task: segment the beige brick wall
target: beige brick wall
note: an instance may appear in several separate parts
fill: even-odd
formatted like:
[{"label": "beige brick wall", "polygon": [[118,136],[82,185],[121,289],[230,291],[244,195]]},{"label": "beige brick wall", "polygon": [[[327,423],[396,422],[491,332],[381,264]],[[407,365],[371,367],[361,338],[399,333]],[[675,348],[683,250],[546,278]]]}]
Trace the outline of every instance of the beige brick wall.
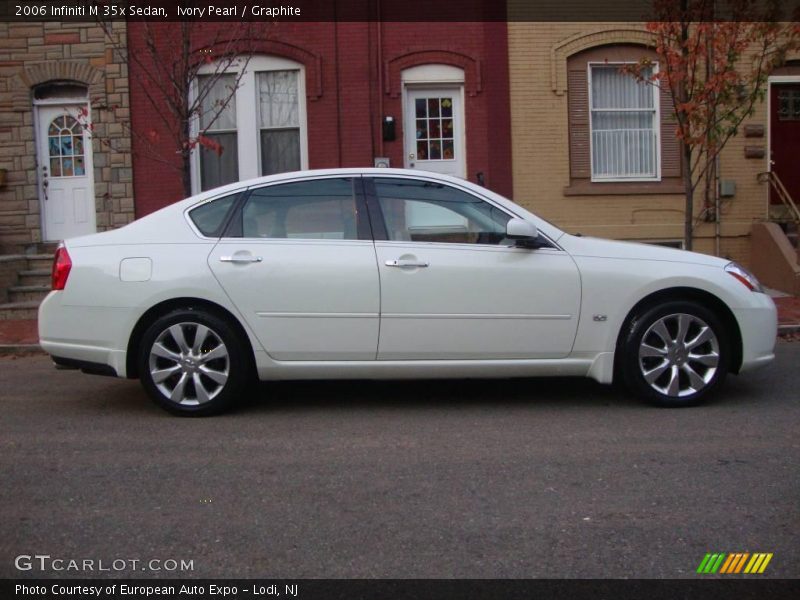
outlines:
[{"label": "beige brick wall", "polygon": [[[589,47],[611,43],[640,43],[648,39],[642,23],[551,22],[509,22],[509,48],[514,200],[569,232],[620,239],[647,240],[681,240],[683,236],[684,195],[612,195],[566,196],[563,190],[570,184],[567,99],[566,88],[566,60],[568,56]],[[767,188],[757,181],[757,174],[767,169],[767,159],[747,159],[744,155],[744,146],[767,145],[767,138],[746,138],[741,134],[729,142],[721,157],[721,178],[735,180],[736,196],[723,200],[720,254],[750,264],[750,230],[753,223],[766,217]],[[694,246],[697,251],[714,254],[716,247],[714,224],[702,223],[695,230]],[[767,104],[759,104],[754,115],[744,122],[766,125]],[[699,213],[703,200],[696,195],[695,210]]]},{"label": "beige brick wall", "polygon": [[[0,188],[0,250],[19,249],[41,240],[42,234],[37,175],[32,88],[55,78],[77,80],[88,85],[92,119],[95,125],[93,142],[95,197],[97,227],[100,231],[129,222],[134,219],[133,202],[132,163],[128,130],[129,93],[126,67],[115,54],[102,29],[94,23],[0,23],[0,169],[7,170],[7,184]],[[124,43],[125,23],[114,23],[114,31]]]}]

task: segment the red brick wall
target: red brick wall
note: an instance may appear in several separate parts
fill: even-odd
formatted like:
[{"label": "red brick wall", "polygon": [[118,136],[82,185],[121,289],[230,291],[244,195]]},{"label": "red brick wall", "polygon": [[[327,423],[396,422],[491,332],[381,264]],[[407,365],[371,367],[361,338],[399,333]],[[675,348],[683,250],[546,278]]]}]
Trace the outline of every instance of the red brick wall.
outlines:
[{"label": "red brick wall", "polygon": [[[257,49],[261,52],[287,57],[305,64],[307,77],[308,145],[310,168],[373,166],[373,157],[381,155],[381,98],[383,102],[383,115],[393,115],[397,122],[397,137],[395,142],[383,142],[383,155],[390,157],[393,166],[403,166],[403,119],[398,66],[416,66],[397,60],[411,53],[425,63],[455,64],[454,59],[468,62],[465,100],[467,175],[472,182],[481,171],[488,187],[502,194],[511,195],[510,120],[506,23],[502,22],[429,23],[367,22],[349,22],[271,23]],[[134,131],[134,180],[137,216],[143,216],[183,197],[179,171],[148,156],[145,139],[152,130],[156,132],[161,155],[170,155],[168,130],[159,123],[142,88],[144,78],[140,68],[131,60],[131,118]],[[142,57],[142,23],[130,22],[129,27],[129,46]],[[152,27],[168,41],[176,23],[150,23]]]}]

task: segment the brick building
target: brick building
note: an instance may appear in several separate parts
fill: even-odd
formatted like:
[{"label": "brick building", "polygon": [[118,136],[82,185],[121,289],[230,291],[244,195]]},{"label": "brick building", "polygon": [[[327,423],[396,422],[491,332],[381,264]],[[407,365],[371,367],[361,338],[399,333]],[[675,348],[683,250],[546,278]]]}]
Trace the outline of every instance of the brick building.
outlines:
[{"label": "brick building", "polygon": [[[430,169],[478,181],[500,193],[511,194],[510,127],[508,97],[507,25],[503,22],[328,22],[275,23],[261,29],[253,46],[254,51],[233,101],[206,134],[225,147],[221,156],[198,148],[192,162],[192,190],[198,191],[229,182],[287,170],[374,165],[377,159],[388,159],[391,166]],[[133,130],[150,133],[155,143],[134,136],[134,185],[137,217],[182,198],[184,190],[175,168],[149,157],[140,144],[163,144],[162,156],[169,155],[168,133],[158,122],[142,85],[146,77],[131,63],[131,102]],[[129,23],[130,51],[142,51],[142,23]],[[170,24],[150,23],[154,37],[168,36]]]},{"label": "brick building", "polygon": [[[657,61],[653,38],[642,23],[509,21],[509,68],[512,121],[513,199],[572,233],[680,246],[683,239],[684,195],[671,99],[663,91],[638,89],[634,79],[620,72],[619,65],[646,57]],[[694,251],[729,257],[756,268],[770,285],[791,291],[794,284],[800,291],[796,254],[776,230],[773,241],[754,250],[751,232],[773,216],[768,206],[775,192],[760,174],[770,170],[779,171],[794,199],[800,198],[797,155],[800,132],[800,62],[792,60],[769,77],[768,101],[756,105],[755,113],[744,122],[741,133],[730,140],[720,157],[718,176],[721,182],[722,208],[718,235],[715,224],[700,218],[694,231]],[[641,136],[635,145],[622,143],[619,136],[625,133],[602,125],[611,111],[626,111],[628,134]],[[765,273],[760,265],[781,263],[780,273]],[[699,192],[695,197],[696,217],[704,207]],[[636,155],[629,155],[632,147],[638,148]]]},{"label": "brick building", "polygon": [[[620,163],[621,148],[591,144],[592,118],[601,119],[602,106],[590,107],[592,84],[613,90],[616,64],[653,55],[652,42],[642,23],[503,21],[494,19],[422,22],[367,19],[275,22],[256,30],[253,54],[233,101],[206,134],[226,148],[220,156],[198,147],[191,158],[192,192],[265,174],[296,169],[365,166],[384,160],[392,166],[435,170],[478,181],[570,231],[605,237],[679,245],[682,236],[684,199],[674,128],[664,94],[647,95],[639,118],[648,120],[651,153],[636,157],[636,173]],[[24,257],[45,250],[40,244],[121,225],[184,197],[179,171],[163,161],[179,161],[147,97],[142,67],[133,62],[122,61],[97,23],[0,23],[0,166],[7,180],[0,188],[0,274],[0,304],[22,304],[28,315],[46,287],[46,259]],[[770,156],[783,170],[791,196],[800,198],[796,161],[800,136],[800,56],[771,76],[767,98],[722,155],[719,175],[727,184],[718,236],[714,223],[697,222],[695,250],[731,257],[751,266],[767,265],[767,283],[778,288],[787,277],[800,284],[795,251],[774,230],[751,233],[768,219],[773,190],[757,176],[770,169]],[[140,55],[144,41],[142,22],[115,22],[113,33]],[[173,23],[150,22],[149,26],[168,43],[177,44]],[[472,0],[472,8],[497,6],[488,1]],[[222,31],[229,24],[211,22],[209,32]],[[752,239],[765,240],[755,253]]]}]

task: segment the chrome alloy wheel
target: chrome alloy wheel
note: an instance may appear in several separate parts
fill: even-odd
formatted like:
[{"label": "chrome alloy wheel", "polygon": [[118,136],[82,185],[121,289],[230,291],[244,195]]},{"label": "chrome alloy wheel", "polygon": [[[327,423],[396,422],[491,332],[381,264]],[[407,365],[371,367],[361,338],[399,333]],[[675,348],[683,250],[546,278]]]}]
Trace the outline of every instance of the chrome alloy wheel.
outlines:
[{"label": "chrome alloy wheel", "polygon": [[643,337],[639,349],[639,367],[646,382],[656,391],[669,397],[684,397],[697,393],[710,384],[713,379],[720,361],[720,346],[718,338],[710,326],[701,319],[691,314],[679,313],[665,316],[657,320],[648,328]]},{"label": "chrome alloy wheel", "polygon": [[170,326],[159,334],[151,347],[149,357],[149,370],[153,383],[162,394],[176,404],[188,406],[197,406],[210,401],[222,391],[229,377],[230,361],[228,350],[219,335],[207,326],[199,323],[181,322]]}]

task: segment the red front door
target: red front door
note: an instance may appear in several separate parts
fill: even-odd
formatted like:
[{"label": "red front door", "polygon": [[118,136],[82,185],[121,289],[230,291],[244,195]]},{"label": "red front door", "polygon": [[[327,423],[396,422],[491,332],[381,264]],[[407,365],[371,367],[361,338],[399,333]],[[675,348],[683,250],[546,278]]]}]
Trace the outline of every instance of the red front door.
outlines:
[{"label": "red front door", "polygon": [[[800,83],[771,84],[770,112],[771,116],[771,129],[770,134],[772,169],[778,176],[797,205],[800,201]],[[770,193],[770,200],[772,204],[781,204],[776,193],[771,188]]]}]

